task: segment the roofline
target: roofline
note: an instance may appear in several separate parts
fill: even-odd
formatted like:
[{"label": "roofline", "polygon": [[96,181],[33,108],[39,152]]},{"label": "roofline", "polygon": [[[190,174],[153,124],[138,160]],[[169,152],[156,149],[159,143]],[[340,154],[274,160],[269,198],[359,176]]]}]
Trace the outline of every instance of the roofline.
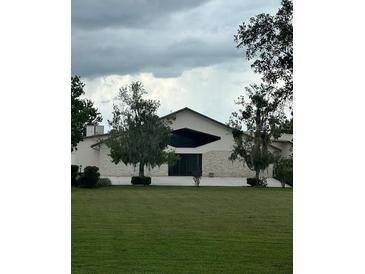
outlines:
[{"label": "roofline", "polygon": [[103,133],[105,134],[101,134],[86,136],[84,136],[83,139],[86,139],[96,137],[101,137],[109,135],[109,133]]},{"label": "roofline", "polygon": [[293,141],[289,140],[279,140],[273,139],[272,142],[280,142],[285,143],[286,142],[293,143]]},{"label": "roofline", "polygon": [[168,114],[161,117],[159,118],[163,119],[176,114],[183,111],[188,110],[205,118],[209,120],[219,124],[225,127],[231,129],[235,129],[223,123],[212,118],[201,113],[191,109],[189,107],[185,107],[183,108]]},{"label": "roofline", "polygon": [[[189,107],[185,107],[170,113],[166,115],[160,117],[160,119],[168,118],[169,117],[186,110],[190,111],[205,118],[209,120],[225,127],[231,130],[235,130],[235,128],[229,126],[212,118],[205,115],[201,113],[191,109]],[[89,136],[86,137],[101,137],[106,136],[111,134],[107,133],[105,134],[104,134]],[[92,147],[92,148],[104,142],[106,140],[100,140],[100,141],[90,146]],[[280,151],[282,150],[271,143],[270,146]],[[250,136],[250,135],[243,131],[242,131],[244,134]]]}]

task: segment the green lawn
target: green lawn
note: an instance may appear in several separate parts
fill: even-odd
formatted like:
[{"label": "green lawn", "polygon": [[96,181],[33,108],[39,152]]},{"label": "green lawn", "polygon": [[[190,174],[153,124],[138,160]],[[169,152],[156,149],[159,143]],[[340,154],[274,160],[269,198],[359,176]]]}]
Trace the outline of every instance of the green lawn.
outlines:
[{"label": "green lawn", "polygon": [[72,189],[72,273],[281,273],[292,273],[292,190],[275,188],[261,189],[246,187],[196,187],[115,186],[99,189]]}]

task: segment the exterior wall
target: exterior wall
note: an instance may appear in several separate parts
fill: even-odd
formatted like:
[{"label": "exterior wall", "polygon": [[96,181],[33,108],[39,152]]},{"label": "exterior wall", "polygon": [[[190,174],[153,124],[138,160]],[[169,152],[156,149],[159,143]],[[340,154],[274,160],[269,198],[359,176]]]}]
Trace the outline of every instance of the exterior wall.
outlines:
[{"label": "exterior wall", "polygon": [[98,141],[98,137],[93,137],[89,138],[86,138],[77,145],[77,150],[73,151],[71,154],[72,164],[78,165],[82,165],[82,170],[87,166],[99,166],[99,151],[90,147],[91,145],[96,143]]},{"label": "exterior wall", "polygon": [[[250,177],[256,174],[252,171],[240,161],[233,161],[228,160],[230,153],[233,149],[234,141],[231,130],[226,127],[192,112],[185,111],[176,114],[175,118],[176,118],[171,126],[174,130],[182,128],[188,128],[207,133],[221,137],[221,139],[211,143],[195,148],[172,148],[177,153],[202,153],[202,169],[203,176],[207,176],[212,172],[217,177]],[[268,177],[272,177],[272,165],[263,173]]]},{"label": "exterior wall", "polygon": [[[129,177],[133,176],[137,176],[139,171],[139,164],[135,167],[132,165],[126,165],[122,163],[114,164],[112,160],[109,155],[109,148],[104,144],[100,146],[99,163],[98,165],[101,176],[112,176],[116,177],[125,176]],[[152,176],[168,176],[168,166],[163,164],[160,168],[156,167],[150,170],[145,166],[145,175]]]},{"label": "exterior wall", "polygon": [[188,128],[199,131],[207,133],[221,137],[221,139],[211,143],[195,148],[175,148],[177,153],[203,153],[214,150],[231,150],[233,145],[233,137],[230,129],[226,127],[201,116],[197,114],[193,113],[189,111],[183,111],[185,112],[180,112],[175,115],[175,119],[176,118],[171,126],[174,130],[184,128]]},{"label": "exterior wall", "polygon": [[[104,144],[91,149],[91,145],[92,145],[98,142],[102,138],[98,137],[88,137],[78,144],[78,149],[71,153],[71,163],[77,165],[82,165],[82,170],[87,166],[95,166],[99,167],[99,171],[102,176],[116,176],[114,177],[126,176],[130,177],[131,176],[138,175],[139,166],[137,165],[135,169],[131,164],[127,166],[122,163],[117,164],[113,163],[109,155],[109,148]],[[168,176],[168,166],[163,164],[160,168],[156,167],[150,170],[145,166],[145,174],[151,176]]]},{"label": "exterior wall", "polygon": [[149,172],[148,168],[146,174],[150,176],[168,176],[168,165],[166,164],[161,165],[160,167],[156,167],[150,170]]},{"label": "exterior wall", "polygon": [[104,144],[103,143],[100,147],[99,166],[99,171],[102,177],[103,176],[133,176],[138,173],[138,169],[130,165],[126,166],[125,164],[121,163],[116,164],[112,162],[112,160],[108,154],[110,153],[108,147]]},{"label": "exterior wall", "polygon": [[[202,153],[202,158],[203,176],[208,176],[211,172],[216,177],[249,177],[254,176],[254,173],[244,166],[242,162],[236,161],[232,163],[228,158],[233,147],[234,142],[232,134],[230,129],[211,120],[189,111],[185,111],[175,114],[176,118],[171,126],[173,129],[188,128],[199,131],[204,132],[221,137],[221,139],[211,143],[195,148],[178,148],[168,147],[174,149],[176,153]],[[72,153],[72,163],[82,165],[83,168],[89,165],[98,166],[101,176],[108,176],[117,177],[126,176],[128,177],[138,175],[138,164],[135,169],[132,165],[127,166],[122,163],[114,164],[109,156],[109,149],[104,143],[91,149],[91,145],[95,144],[101,139],[107,137],[86,137],[78,146],[78,150]],[[150,170],[145,167],[145,174],[151,176],[168,176],[168,165],[166,164],[160,167],[156,167]],[[272,177],[272,166],[265,171],[265,176]]]},{"label": "exterior wall", "polygon": [[[237,161],[232,162],[228,159],[230,155],[230,151],[210,151],[202,155],[203,159],[202,160],[202,169],[203,176],[209,176],[209,173],[213,173],[217,177],[255,177],[255,172],[250,170],[243,162]],[[263,173],[267,177],[272,177],[272,165]]]},{"label": "exterior wall", "polygon": [[293,153],[293,144],[289,142],[281,142],[273,141],[273,144],[281,149],[281,151],[280,155],[285,158],[289,158]]}]

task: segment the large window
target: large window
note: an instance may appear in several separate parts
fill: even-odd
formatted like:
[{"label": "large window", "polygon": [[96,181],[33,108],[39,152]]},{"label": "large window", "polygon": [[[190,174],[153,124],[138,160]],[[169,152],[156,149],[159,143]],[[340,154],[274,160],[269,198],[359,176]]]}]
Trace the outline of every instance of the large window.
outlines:
[{"label": "large window", "polygon": [[169,165],[168,170],[168,175],[171,176],[192,176],[194,171],[200,171],[201,173],[202,167],[202,154],[178,154],[180,158],[175,165]]},{"label": "large window", "polygon": [[217,136],[198,131],[187,128],[184,128],[172,131],[172,137],[171,135],[170,145],[174,147],[188,147],[192,148],[204,145],[221,139],[219,136]]}]

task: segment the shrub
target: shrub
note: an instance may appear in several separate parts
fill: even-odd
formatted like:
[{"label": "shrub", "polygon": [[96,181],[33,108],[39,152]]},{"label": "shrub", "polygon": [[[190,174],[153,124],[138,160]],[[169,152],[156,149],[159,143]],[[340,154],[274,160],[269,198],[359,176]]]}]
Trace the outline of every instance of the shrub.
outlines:
[{"label": "shrub", "polygon": [[97,183],[97,187],[102,187],[111,186],[112,184],[110,179],[108,178],[100,178]]},{"label": "shrub", "polygon": [[256,182],[256,178],[247,178],[247,184],[251,186],[255,186],[257,183]]},{"label": "shrub", "polygon": [[71,185],[73,186],[77,186],[78,184],[77,178],[79,171],[79,166],[77,165],[71,165]]},{"label": "shrub", "polygon": [[288,185],[293,186],[293,159],[280,159],[275,162],[273,173],[273,177],[283,183]]},{"label": "shrub", "polygon": [[80,180],[80,185],[83,187],[92,188],[96,186],[100,176],[100,173],[98,172],[99,168],[95,166],[87,166],[86,168],[85,166],[84,172],[81,177]]},{"label": "shrub", "polygon": [[151,183],[151,177],[143,176],[133,176],[131,179],[131,183],[134,185],[150,185]]},{"label": "shrub", "polygon": [[192,173],[193,179],[195,183],[195,186],[199,187],[200,183],[200,181],[202,174],[201,170],[193,170]]},{"label": "shrub", "polygon": [[256,178],[247,178],[247,184],[253,187],[267,187],[267,183],[266,178],[262,178],[257,182]]}]

